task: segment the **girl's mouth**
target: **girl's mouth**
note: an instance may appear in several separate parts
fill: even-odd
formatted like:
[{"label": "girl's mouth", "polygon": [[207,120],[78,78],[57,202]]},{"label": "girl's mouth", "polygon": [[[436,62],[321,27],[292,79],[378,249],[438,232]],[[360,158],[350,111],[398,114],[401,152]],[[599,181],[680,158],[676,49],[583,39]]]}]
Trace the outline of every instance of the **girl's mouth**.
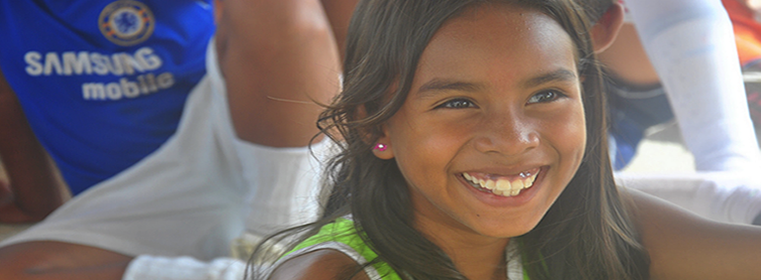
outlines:
[{"label": "girl's mouth", "polygon": [[530,169],[532,170],[523,171],[516,175],[507,176],[481,173],[462,173],[463,179],[476,189],[486,192],[490,192],[496,195],[507,197],[517,196],[524,190],[530,188],[539,174],[540,168]]}]

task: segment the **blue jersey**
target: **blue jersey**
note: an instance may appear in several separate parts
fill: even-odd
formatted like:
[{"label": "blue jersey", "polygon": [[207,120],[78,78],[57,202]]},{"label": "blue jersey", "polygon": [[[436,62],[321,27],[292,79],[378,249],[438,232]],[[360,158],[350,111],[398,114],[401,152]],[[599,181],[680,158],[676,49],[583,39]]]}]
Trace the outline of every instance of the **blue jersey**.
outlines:
[{"label": "blue jersey", "polygon": [[55,161],[73,194],[77,194],[131,166],[157,149],[175,132],[188,94],[205,74],[205,49],[214,31],[213,14],[211,1],[119,0],[113,1],[14,0],[0,2],[0,36],[3,42],[0,46],[0,66],[6,79],[16,94],[34,132]]}]

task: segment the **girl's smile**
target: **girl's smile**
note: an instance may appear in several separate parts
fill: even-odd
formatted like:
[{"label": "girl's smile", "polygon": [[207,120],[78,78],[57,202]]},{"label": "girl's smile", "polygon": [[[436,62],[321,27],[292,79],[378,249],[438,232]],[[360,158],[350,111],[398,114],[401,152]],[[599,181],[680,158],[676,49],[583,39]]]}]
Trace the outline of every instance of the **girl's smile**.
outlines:
[{"label": "girl's smile", "polygon": [[449,235],[472,235],[500,239],[525,234],[537,224],[571,179],[582,159],[586,139],[585,120],[573,42],[565,31],[551,18],[539,12],[510,6],[489,4],[478,6],[451,20],[441,27],[422,54],[411,89],[403,106],[386,124],[380,143],[387,143],[388,151],[375,153],[382,158],[395,158],[411,192],[416,225],[419,230],[440,240],[452,240]]},{"label": "girl's smile", "polygon": [[516,175],[503,175],[473,172],[473,174],[466,172],[462,174],[464,179],[465,179],[475,188],[485,192],[505,197],[513,197],[517,196],[525,190],[533,186],[540,169],[536,168],[531,170],[523,171]]}]

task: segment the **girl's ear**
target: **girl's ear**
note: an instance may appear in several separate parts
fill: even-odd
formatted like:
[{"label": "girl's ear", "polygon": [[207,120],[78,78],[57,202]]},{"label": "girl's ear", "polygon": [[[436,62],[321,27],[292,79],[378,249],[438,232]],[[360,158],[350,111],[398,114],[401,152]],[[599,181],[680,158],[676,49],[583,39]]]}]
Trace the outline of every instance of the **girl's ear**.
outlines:
[{"label": "girl's ear", "polygon": [[609,7],[608,9],[591,28],[591,36],[594,52],[598,54],[608,48],[614,41],[623,23],[624,13],[624,9],[622,5],[616,2]]},{"label": "girl's ear", "polygon": [[394,158],[394,154],[389,135],[388,130],[386,125],[382,125],[382,136],[377,139],[372,148],[373,154],[378,158],[386,160]]},{"label": "girl's ear", "polygon": [[[384,123],[381,127],[381,136],[376,139],[374,143],[370,143],[373,137],[372,136],[377,134],[371,131],[371,129],[366,129],[363,134],[362,141],[366,143],[371,145],[372,153],[377,157],[381,159],[390,159],[394,158],[393,151],[391,147],[387,126]],[[357,119],[364,119],[367,115],[364,105],[358,106],[357,115]]]}]

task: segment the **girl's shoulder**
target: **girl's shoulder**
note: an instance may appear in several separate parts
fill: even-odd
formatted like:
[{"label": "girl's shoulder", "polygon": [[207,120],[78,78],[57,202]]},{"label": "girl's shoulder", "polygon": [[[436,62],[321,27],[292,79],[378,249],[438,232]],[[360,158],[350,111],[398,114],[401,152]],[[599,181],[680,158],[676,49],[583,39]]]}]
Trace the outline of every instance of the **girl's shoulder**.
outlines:
[{"label": "girl's shoulder", "polygon": [[628,206],[638,227],[642,243],[648,252],[651,262],[650,269],[652,278],[665,279],[757,279],[761,272],[758,262],[761,257],[761,227],[716,222],[696,215],[666,201],[633,189],[625,189],[623,196],[630,198]]},{"label": "girl's shoulder", "polygon": [[276,269],[272,273],[271,279],[350,279],[354,280],[375,279],[400,279],[396,273],[385,262],[373,262],[378,256],[365,242],[354,226],[354,222],[349,218],[340,218],[333,222],[322,226],[317,234],[311,236],[295,246],[291,251],[287,253],[274,265]]},{"label": "girl's shoulder", "polygon": [[326,280],[332,280],[336,279],[347,280],[367,280],[371,279],[362,271],[360,265],[353,259],[347,255],[335,249],[320,249],[312,252],[299,255],[289,259],[281,264],[274,270],[269,279],[274,280],[284,279],[293,280],[305,279]]}]

